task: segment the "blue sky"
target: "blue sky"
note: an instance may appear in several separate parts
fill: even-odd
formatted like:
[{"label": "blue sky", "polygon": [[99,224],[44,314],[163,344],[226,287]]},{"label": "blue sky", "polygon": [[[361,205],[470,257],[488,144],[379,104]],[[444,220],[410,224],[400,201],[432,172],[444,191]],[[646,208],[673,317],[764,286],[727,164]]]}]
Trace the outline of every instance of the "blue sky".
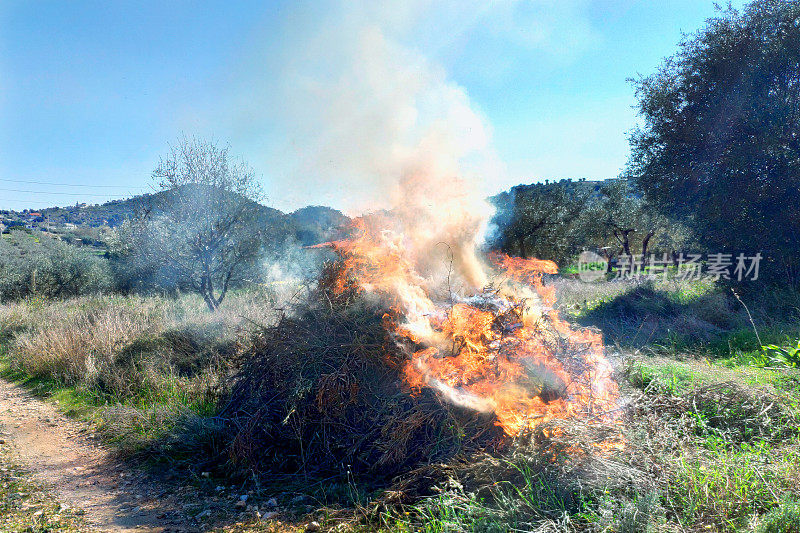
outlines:
[{"label": "blue sky", "polygon": [[714,12],[713,1],[556,0],[446,1],[372,2],[193,2],[174,0],[167,2],[0,2],[0,209],[17,209],[69,204],[79,200],[95,203],[152,189],[150,173],[168,145],[184,133],[224,141],[258,170],[269,205],[286,210],[309,204],[326,204],[352,211],[371,207],[405,164],[423,154],[446,152],[444,168],[453,160],[487,193],[544,179],[613,177],[624,167],[628,152],[626,134],[635,124],[634,95],[625,78],[653,71],[663,57],[674,52],[682,31],[695,31]]}]

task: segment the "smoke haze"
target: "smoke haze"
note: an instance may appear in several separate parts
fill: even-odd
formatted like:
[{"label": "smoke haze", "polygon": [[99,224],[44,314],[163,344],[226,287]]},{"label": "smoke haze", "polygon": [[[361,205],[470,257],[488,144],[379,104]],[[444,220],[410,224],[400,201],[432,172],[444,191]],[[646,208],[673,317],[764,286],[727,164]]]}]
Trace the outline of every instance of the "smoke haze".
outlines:
[{"label": "smoke haze", "polygon": [[[492,146],[492,130],[484,117],[477,111],[463,87],[448,79],[445,70],[419,50],[403,45],[400,38],[430,6],[423,2],[375,7],[365,2],[336,2],[324,13],[304,5],[287,14],[286,38],[298,45],[274,58],[267,50],[248,61],[247,69],[274,71],[272,81],[257,83],[241,93],[243,111],[233,129],[247,131],[268,120],[277,121],[286,137],[279,145],[295,166],[281,169],[280,181],[289,184],[288,195],[323,194],[352,215],[371,209],[392,207],[407,201],[407,196],[418,193],[403,187],[410,175],[426,175],[425,202],[434,205],[453,193],[451,181],[456,175],[468,185],[461,191],[480,199],[489,191],[484,184],[497,182],[504,169]],[[250,98],[263,99],[265,94],[283,103],[280,109],[268,108],[253,111],[254,103]]]}]

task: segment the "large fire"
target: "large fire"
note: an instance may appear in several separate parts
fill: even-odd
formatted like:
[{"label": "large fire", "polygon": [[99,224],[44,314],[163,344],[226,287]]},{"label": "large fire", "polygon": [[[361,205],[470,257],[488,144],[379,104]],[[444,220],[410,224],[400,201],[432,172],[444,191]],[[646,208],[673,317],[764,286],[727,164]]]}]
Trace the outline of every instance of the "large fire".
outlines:
[{"label": "large fire", "polygon": [[593,331],[575,329],[556,312],[554,290],[543,283],[543,275],[557,273],[556,265],[550,261],[514,258],[498,253],[489,254],[484,262],[476,252],[476,226],[468,212],[458,208],[449,210],[429,228],[425,210],[411,209],[387,215],[370,215],[356,219],[349,239],[325,243],[338,253],[342,262],[334,290],[340,292],[354,288],[379,298],[392,310],[385,322],[399,344],[409,355],[403,374],[412,393],[431,386],[451,402],[473,410],[491,413],[509,437],[553,419],[613,420],[619,391],[605,356],[601,336]]}]

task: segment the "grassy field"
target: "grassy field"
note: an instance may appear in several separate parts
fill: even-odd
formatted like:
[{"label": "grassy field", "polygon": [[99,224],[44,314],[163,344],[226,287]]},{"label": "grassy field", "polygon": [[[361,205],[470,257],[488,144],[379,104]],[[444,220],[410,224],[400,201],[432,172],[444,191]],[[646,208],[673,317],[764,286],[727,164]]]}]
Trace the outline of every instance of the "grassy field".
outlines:
[{"label": "grassy field", "polygon": [[[59,301],[29,300],[0,307],[0,339],[3,377],[22,382],[42,396],[58,401],[62,411],[93,423],[106,440],[135,462],[157,462],[196,473],[211,469],[215,484],[233,478],[266,501],[271,494],[306,493],[306,501],[281,502],[284,522],[303,524],[315,519],[323,529],[445,532],[456,531],[800,531],[800,371],[788,358],[765,356],[760,344],[797,345],[797,294],[742,295],[758,332],[736,297],[709,282],[605,282],[588,285],[572,279],[555,279],[561,311],[577,323],[603,330],[622,391],[624,447],[599,454],[575,444],[558,449],[540,439],[510,448],[505,455],[473,458],[468,467],[444,463],[433,485],[414,499],[394,497],[404,491],[402,474],[390,485],[378,486],[357,475],[326,479],[253,477],[232,455],[225,431],[218,418],[240,360],[243,340],[256,326],[274,324],[287,297],[267,290],[234,294],[218,314],[208,314],[201,299],[189,295],[178,298],[102,296]],[[3,477],[3,505],[12,505],[19,480]],[[276,530],[275,522],[262,520],[243,526],[245,530]],[[35,528],[39,518],[18,509],[11,515]]]}]

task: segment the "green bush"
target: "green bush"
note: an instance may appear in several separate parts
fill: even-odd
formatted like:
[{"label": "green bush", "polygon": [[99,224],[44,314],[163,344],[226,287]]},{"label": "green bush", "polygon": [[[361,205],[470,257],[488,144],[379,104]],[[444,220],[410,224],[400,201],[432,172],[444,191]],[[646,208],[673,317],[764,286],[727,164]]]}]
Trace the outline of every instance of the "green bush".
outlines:
[{"label": "green bush", "polygon": [[106,260],[92,253],[62,242],[58,239],[42,235],[35,236],[24,232],[13,231],[8,238],[0,238],[0,300],[4,301],[15,300],[35,295],[52,298],[60,298],[90,294],[100,292],[112,286],[112,276]]},{"label": "green bush", "polygon": [[800,340],[793,346],[784,347],[773,344],[762,346],[762,352],[766,360],[763,362],[772,366],[783,366],[796,367],[800,366]]},{"label": "green bush", "polygon": [[800,503],[792,500],[787,500],[777,507],[768,512],[763,518],[756,530],[759,533],[796,533],[800,532]]}]

